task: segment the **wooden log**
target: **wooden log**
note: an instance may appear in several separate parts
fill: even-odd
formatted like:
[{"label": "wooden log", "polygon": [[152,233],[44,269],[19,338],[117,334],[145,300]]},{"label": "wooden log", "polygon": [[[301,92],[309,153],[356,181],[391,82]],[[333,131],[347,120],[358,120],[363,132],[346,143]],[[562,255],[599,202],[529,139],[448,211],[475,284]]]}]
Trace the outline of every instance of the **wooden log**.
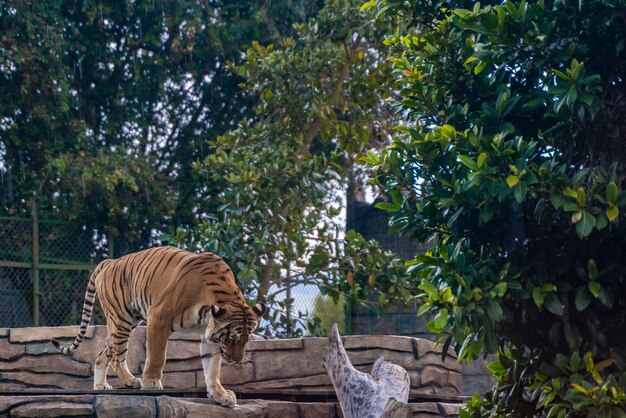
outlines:
[{"label": "wooden log", "polygon": [[[394,405],[398,402],[407,404],[410,387],[410,380],[407,371],[402,367],[379,358],[373,365],[371,374],[360,372],[353,366],[347,355],[335,324],[332,328],[329,337],[329,342],[324,360],[324,365],[330,377],[345,418],[380,418],[384,413],[388,405]],[[390,403],[390,399],[396,401]]]}]

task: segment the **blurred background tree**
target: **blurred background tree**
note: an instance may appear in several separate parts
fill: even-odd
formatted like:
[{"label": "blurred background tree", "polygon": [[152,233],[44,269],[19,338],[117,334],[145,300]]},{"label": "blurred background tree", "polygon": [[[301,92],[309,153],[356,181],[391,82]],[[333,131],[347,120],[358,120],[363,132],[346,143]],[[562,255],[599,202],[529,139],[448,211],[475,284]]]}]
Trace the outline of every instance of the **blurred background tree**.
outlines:
[{"label": "blurred background tree", "polygon": [[[352,232],[345,237],[339,219],[348,195],[362,191],[358,185],[364,183],[364,172],[357,160],[388,142],[389,129],[394,119],[386,100],[392,95],[391,76],[382,35],[389,30],[390,19],[379,19],[359,13],[359,1],[337,0],[327,3],[317,16],[295,26],[296,35],[267,46],[255,41],[245,53],[245,62],[231,67],[244,80],[243,91],[259,97],[254,119],[242,118],[237,127],[209,142],[211,151],[205,159],[194,165],[197,175],[221,192],[212,197],[217,207],[204,221],[191,228],[180,228],[174,240],[190,248],[212,251],[221,255],[230,263],[249,297],[271,303],[274,307],[271,320],[274,332],[291,334],[295,328],[287,312],[293,300],[287,296],[290,286],[314,284],[336,296],[343,293],[363,300],[375,283],[394,283],[402,281],[403,263],[392,254]],[[389,298],[409,293],[401,285]]]},{"label": "blurred background tree", "polygon": [[315,14],[321,5],[314,2],[275,1],[201,2],[195,1],[75,2],[55,1],[34,3],[20,0],[0,4],[0,129],[4,198],[0,211],[12,214],[27,214],[34,192],[40,196],[42,212],[46,215],[75,220],[106,233],[114,240],[117,255],[150,244],[155,230],[163,231],[194,222],[194,214],[211,208],[209,196],[218,192],[205,183],[200,187],[191,163],[209,155],[206,138],[213,138],[234,127],[240,118],[253,117],[252,104],[257,100],[239,89],[242,78],[227,68],[227,62],[240,62],[242,52],[253,40],[269,43],[293,32],[292,24]]},{"label": "blurred background tree", "polygon": [[625,417],[626,359],[624,330],[626,318],[626,237],[624,179],[626,175],[626,50],[626,9],[620,0],[512,2],[414,1],[378,0],[363,5],[384,15],[402,16],[402,22],[388,38],[399,93],[398,112],[405,117],[394,144],[379,156],[367,156],[378,182],[389,194],[391,201],[381,206],[393,213],[392,229],[410,233],[418,240],[432,239],[432,249],[409,263],[420,280],[420,313],[431,312],[430,331],[441,333],[444,346],[453,345],[461,358],[470,361],[486,353],[497,353],[499,359],[489,365],[497,382],[492,392],[474,397],[461,417],[479,417]]},{"label": "blurred background tree", "polygon": [[377,285],[397,283],[389,298],[408,294],[400,284],[403,261],[354,233],[345,238],[340,216],[347,196],[363,192],[364,173],[358,161],[366,153],[387,144],[394,116],[386,101],[392,94],[391,73],[382,41],[391,21],[359,13],[360,1],[297,2],[292,0],[255,2],[143,1],[113,3],[96,1],[36,3],[21,1],[0,4],[0,152],[3,214],[27,215],[35,195],[43,216],[76,221],[95,233],[110,255],[116,256],[163,242],[173,242],[188,249],[215,251],[231,264],[248,297],[276,304],[271,321],[275,334],[292,334],[297,331],[288,309],[293,302],[288,289],[298,284],[320,286],[323,292],[364,298]]},{"label": "blurred background tree", "polygon": [[329,330],[332,328],[333,324],[337,324],[338,330],[342,335],[345,331],[345,299],[342,297],[337,298],[336,300],[329,296],[319,295],[315,299],[313,315],[314,318],[319,318],[319,322],[323,335],[327,335]]}]

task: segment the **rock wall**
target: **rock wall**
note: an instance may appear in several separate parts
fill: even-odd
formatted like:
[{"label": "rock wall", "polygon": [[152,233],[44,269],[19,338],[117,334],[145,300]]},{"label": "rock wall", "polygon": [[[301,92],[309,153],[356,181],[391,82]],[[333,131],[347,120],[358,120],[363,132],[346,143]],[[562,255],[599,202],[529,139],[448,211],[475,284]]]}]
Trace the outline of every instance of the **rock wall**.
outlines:
[{"label": "rock wall", "polygon": [[[79,327],[69,326],[65,327],[0,329],[0,390],[27,388],[47,388],[85,390],[92,390],[93,364],[106,339],[106,326],[89,327],[85,340],[71,356],[59,354],[49,342],[49,338],[56,338],[66,344],[70,344]],[[298,338],[278,340],[257,340],[249,342],[247,358],[242,365],[224,364],[222,368],[222,383],[234,390],[253,391],[286,389],[290,391],[309,393],[332,391],[332,386],[322,363],[327,338]],[[435,396],[439,398],[461,395],[461,370],[452,353],[445,362],[441,361],[440,352],[431,341],[407,337],[374,335],[376,336],[345,336],[345,347],[355,367],[368,372],[374,361],[380,356],[407,369],[411,378],[411,397]],[[169,341],[163,380],[164,387],[180,389],[204,387],[204,379],[197,340],[187,335],[174,333]],[[132,335],[129,346],[128,364],[131,372],[140,376],[145,358],[145,327],[138,327]],[[109,382],[115,387],[121,387],[121,383],[110,369]]]},{"label": "rock wall", "polygon": [[[436,341],[440,336],[432,333],[426,328],[426,323],[430,318],[426,316],[417,317],[418,307],[416,303],[408,306],[399,305],[393,306],[380,314],[372,312],[363,307],[357,307],[352,314],[352,332],[358,334],[376,335],[381,334],[390,334],[408,336]],[[487,368],[488,363],[495,360],[494,356],[489,356],[485,359],[481,358],[477,359],[470,364],[462,362],[462,395],[469,396],[479,393],[486,393],[493,385],[493,379],[491,373]]]},{"label": "rock wall", "polygon": [[[426,326],[427,316],[417,317],[418,306],[414,304],[409,306],[397,305],[387,309],[382,313],[374,313],[363,307],[355,307],[351,314],[349,326],[352,334],[388,334],[408,336],[436,340],[440,336],[430,332]],[[360,233],[367,239],[373,239],[379,242],[382,247],[408,259],[428,249],[428,245],[409,240],[404,236],[397,233],[389,235],[388,230],[389,213],[376,208],[374,204],[349,199],[347,209],[347,229],[353,229]],[[477,393],[483,393],[489,390],[493,384],[493,378],[486,366],[493,358],[485,360],[479,359],[469,365],[463,362],[463,395],[470,396]]]},{"label": "rock wall", "polygon": [[[71,356],[59,354],[49,342],[49,338],[56,338],[69,345],[79,329],[75,326],[65,327],[0,329],[0,396],[3,392],[12,396],[0,397],[0,415],[9,413],[13,416],[32,416],[21,410],[42,408],[43,402],[48,413],[68,399],[35,394],[47,391],[58,393],[70,391],[76,394],[71,400],[72,407],[78,409],[71,415],[90,415],[107,416],[97,411],[99,402],[137,398],[129,395],[110,395],[92,392],[93,378],[93,362],[104,344],[107,330],[104,326],[90,327],[83,343]],[[256,340],[249,342],[247,358],[242,365],[224,364],[222,368],[222,384],[249,399],[256,394],[272,394],[317,397],[328,395],[330,402],[307,402],[306,412],[299,412],[298,402],[287,402],[256,400],[242,401],[242,407],[250,403],[250,408],[264,412],[260,415],[237,415],[242,416],[338,416],[331,383],[322,363],[327,338],[300,338],[279,340]],[[415,417],[454,416],[457,410],[461,389],[461,368],[451,352],[446,361],[442,363],[440,350],[430,341],[406,336],[345,336],[344,345],[353,364],[362,371],[369,372],[374,361],[381,356],[407,369],[411,379],[410,397]],[[204,379],[197,340],[187,335],[175,333],[169,340],[163,380],[164,387],[179,390],[205,388]],[[157,396],[139,396],[140,405],[146,402],[155,405],[156,410],[164,411],[165,406],[159,406],[158,401],[177,405],[188,413],[173,416],[196,416],[191,411],[202,410],[205,415],[210,408],[221,408],[210,403]],[[138,327],[131,336],[128,359],[129,367],[134,374],[141,375],[145,357],[145,327]],[[121,383],[114,374],[110,374],[109,381],[115,388],[121,388]],[[285,408],[291,411],[288,415],[275,415],[276,408]],[[19,397],[24,392],[31,392],[31,397]]]},{"label": "rock wall", "polygon": [[[150,418],[167,417],[204,418],[208,417],[233,418],[342,418],[340,408],[336,402],[294,402],[259,400],[243,400],[233,409],[223,408],[206,399],[175,398],[168,396],[106,395],[81,395],[67,396],[50,395],[46,396],[24,396],[0,397],[0,417],[72,417],[125,418]],[[458,415],[458,404],[428,402],[426,403],[413,403],[409,405],[414,418],[432,418],[439,417],[450,418]]]}]

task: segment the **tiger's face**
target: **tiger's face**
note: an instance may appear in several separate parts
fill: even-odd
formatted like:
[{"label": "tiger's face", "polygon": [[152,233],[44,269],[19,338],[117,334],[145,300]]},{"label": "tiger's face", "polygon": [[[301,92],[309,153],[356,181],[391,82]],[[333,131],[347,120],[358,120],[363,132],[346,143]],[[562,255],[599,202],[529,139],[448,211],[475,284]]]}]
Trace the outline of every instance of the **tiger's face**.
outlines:
[{"label": "tiger's face", "polygon": [[207,327],[207,332],[208,340],[214,343],[220,344],[222,355],[226,361],[240,362],[244,359],[246,345],[253,333],[257,329],[259,319],[264,315],[267,309],[263,302],[251,307],[244,305],[238,305],[229,303],[219,307],[214,305],[211,309],[213,320]]}]

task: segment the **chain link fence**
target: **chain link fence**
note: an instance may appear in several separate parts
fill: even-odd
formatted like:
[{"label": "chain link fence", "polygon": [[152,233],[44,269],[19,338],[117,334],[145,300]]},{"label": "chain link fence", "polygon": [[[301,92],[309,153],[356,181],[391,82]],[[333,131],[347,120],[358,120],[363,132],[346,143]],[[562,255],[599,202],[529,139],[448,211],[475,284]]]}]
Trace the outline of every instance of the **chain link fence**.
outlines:
[{"label": "chain link fence", "polygon": [[95,247],[93,232],[87,231],[86,227],[78,224],[67,222],[43,220],[39,222],[39,237],[40,263],[62,264],[69,265],[84,263],[89,264],[102,260],[105,255],[102,250],[98,251]]},{"label": "chain link fence", "polygon": [[[0,217],[0,327],[15,327],[73,325],[78,324],[89,273],[95,264],[103,258],[102,249],[97,248],[91,232],[81,225],[65,222],[9,217]],[[102,323],[102,316],[97,310],[91,323]]]},{"label": "chain link fence", "polygon": [[[273,330],[280,336],[291,336],[310,335],[319,336],[326,335],[334,323],[337,323],[340,332],[344,333],[346,329],[346,307],[342,296],[335,301],[329,296],[323,295],[318,285],[298,283],[297,279],[293,284],[272,285],[267,293],[277,295],[273,297],[269,315],[273,317],[276,324],[282,324]],[[266,321],[262,321],[260,326],[267,325]]]},{"label": "chain link fence", "polygon": [[[0,217],[0,327],[18,327],[74,325],[79,324],[84,296],[90,273],[97,263],[108,256],[107,241],[78,223],[11,217]],[[321,319],[321,329],[330,329],[331,324],[337,321],[343,329],[345,315],[343,301],[336,304],[329,298],[322,297],[318,286],[298,284],[290,287],[277,301],[283,300],[282,313],[295,321],[295,328],[290,333],[308,334],[307,323],[316,317]],[[97,324],[106,323],[97,303],[90,323]]]},{"label": "chain link fence", "polygon": [[23,327],[32,325],[32,279],[30,270],[22,267],[10,266],[19,263],[28,263],[32,261],[32,238],[31,223],[29,219],[13,218],[4,218],[0,219],[0,260],[4,261],[0,269],[0,326],[7,327]]},{"label": "chain link fence", "polygon": [[30,262],[32,259],[32,238],[31,219],[0,217],[0,259],[4,260],[17,262],[22,261]]},{"label": "chain link fence", "polygon": [[0,267],[0,327],[23,327],[32,326],[32,283],[30,270],[22,268]]}]

